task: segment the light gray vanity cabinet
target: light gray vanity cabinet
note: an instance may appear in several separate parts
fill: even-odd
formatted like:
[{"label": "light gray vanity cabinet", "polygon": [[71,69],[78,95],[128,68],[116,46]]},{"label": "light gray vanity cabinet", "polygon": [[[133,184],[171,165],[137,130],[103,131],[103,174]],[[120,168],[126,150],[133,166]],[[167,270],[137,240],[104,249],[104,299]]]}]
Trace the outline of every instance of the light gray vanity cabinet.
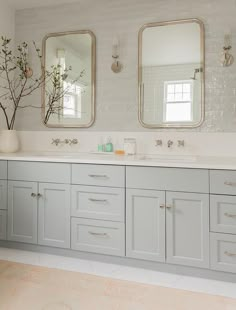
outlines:
[{"label": "light gray vanity cabinet", "polygon": [[165,206],[164,208],[165,200],[165,192],[163,191],[132,189],[127,189],[126,196],[126,256],[139,259],[164,262],[165,260]]},{"label": "light gray vanity cabinet", "polygon": [[71,249],[104,254],[120,256],[125,256],[125,170],[125,166],[75,164],[72,167],[72,186],[71,193],[72,197],[71,210]]},{"label": "light gray vanity cabinet", "polygon": [[6,239],[7,219],[6,220],[7,216],[7,162],[5,161],[0,161],[0,240],[4,240]]},{"label": "light gray vanity cabinet", "polygon": [[214,232],[236,234],[236,196],[218,195],[211,195],[210,198],[210,211],[211,209],[210,223],[211,231]]},{"label": "light gray vanity cabinet", "polygon": [[0,210],[0,240],[5,240],[6,238],[7,221],[6,216],[6,210]]},{"label": "light gray vanity cabinet", "polygon": [[38,244],[42,245],[58,247],[63,248],[70,248],[70,185],[64,184],[43,183],[39,183],[38,188],[39,197],[38,198]]},{"label": "light gray vanity cabinet", "polygon": [[9,181],[8,184],[8,240],[21,242],[28,243],[37,243],[37,199],[32,195],[37,193],[37,182]]},{"label": "light gray vanity cabinet", "polygon": [[7,180],[0,180],[0,210],[6,210],[7,208]]},{"label": "light gray vanity cabinet", "polygon": [[74,217],[93,219],[108,220],[119,222],[124,222],[125,214],[125,190],[122,188],[87,186],[76,185],[72,185],[71,194],[72,203],[71,204],[71,215]]},{"label": "light gray vanity cabinet", "polygon": [[[209,268],[209,195],[208,172],[200,169],[185,169],[146,167],[127,167],[126,171],[127,183],[126,214],[126,253],[128,257],[157,261],[166,261],[169,263],[205,268]],[[197,193],[202,190],[204,193]]]},{"label": "light gray vanity cabinet", "polygon": [[210,232],[211,252],[211,269],[229,272],[236,272],[236,171],[220,170],[212,170],[210,173],[210,189],[211,193],[210,198],[210,226],[211,234]]},{"label": "light gray vanity cabinet", "polygon": [[178,264],[204,268],[209,268],[209,195],[205,194],[194,193],[166,192],[166,259],[168,263]]},{"label": "light gray vanity cabinet", "polygon": [[[70,164],[63,164],[27,162],[9,162],[9,174],[8,195],[8,240],[51,246],[65,248],[70,248]],[[26,181],[20,181],[20,179],[25,177]],[[64,181],[69,184],[63,184]]]}]

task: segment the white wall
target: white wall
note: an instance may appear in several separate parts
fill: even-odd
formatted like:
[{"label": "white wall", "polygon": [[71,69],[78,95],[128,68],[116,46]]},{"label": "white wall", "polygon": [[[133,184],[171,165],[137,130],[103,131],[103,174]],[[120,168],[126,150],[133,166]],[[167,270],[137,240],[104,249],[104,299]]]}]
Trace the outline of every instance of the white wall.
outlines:
[{"label": "white wall", "polygon": [[[228,68],[222,68],[219,62],[219,55],[222,49],[224,33],[230,28],[233,35],[233,47],[232,52],[236,55],[236,0],[183,0],[179,1],[175,0],[87,0],[83,5],[73,4],[54,7],[18,11],[16,17],[16,36],[19,41],[25,40],[29,41],[34,40],[39,44],[47,33],[59,31],[89,29],[93,31],[97,40],[97,67],[96,102],[97,108],[95,125],[88,130],[99,131],[115,131],[119,130],[128,131],[145,131],[138,122],[137,112],[138,108],[138,82],[137,78],[138,60],[138,31],[144,23],[190,18],[199,18],[204,22],[206,30],[206,120],[201,127],[191,131],[229,131],[236,132],[236,64]],[[23,111],[17,122],[17,128],[21,130],[47,130],[41,123],[40,111],[36,109]],[[119,74],[114,74],[110,68],[112,59],[111,54],[112,37],[117,34],[121,40],[121,59],[125,69]],[[40,105],[40,91],[27,100]]]},{"label": "white wall", "polygon": [[[0,36],[5,36],[12,39],[12,45],[14,46],[15,26],[15,13],[13,9],[9,7],[5,2],[4,4],[4,0],[0,0]],[[0,129],[3,128],[5,128],[5,121],[2,115],[2,113],[0,110]],[[0,78],[0,82],[1,84],[1,80]]]}]

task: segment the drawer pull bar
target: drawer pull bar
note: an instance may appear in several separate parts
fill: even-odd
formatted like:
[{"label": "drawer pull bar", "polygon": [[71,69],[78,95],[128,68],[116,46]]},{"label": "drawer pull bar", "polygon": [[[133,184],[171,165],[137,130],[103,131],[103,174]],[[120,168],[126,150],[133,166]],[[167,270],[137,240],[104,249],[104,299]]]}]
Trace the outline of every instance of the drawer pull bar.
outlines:
[{"label": "drawer pull bar", "polygon": [[233,214],[225,213],[223,214],[227,217],[234,218],[236,218],[236,213],[235,215]]},{"label": "drawer pull bar", "polygon": [[105,199],[99,199],[89,198],[89,201],[97,203],[107,203],[107,200]]},{"label": "drawer pull bar", "polygon": [[227,251],[225,251],[224,254],[230,257],[236,257],[236,254],[232,253],[230,253]]},{"label": "drawer pull bar", "polygon": [[94,236],[104,237],[108,237],[109,235],[106,233],[98,233],[90,231],[89,230],[89,234],[93,235]]},{"label": "drawer pull bar", "polygon": [[228,186],[231,186],[236,187],[236,183],[235,182],[231,182],[225,181],[224,184]]},{"label": "drawer pull bar", "polygon": [[104,178],[105,179],[109,177],[106,175],[101,175],[93,174],[89,174],[89,177],[96,178]]}]

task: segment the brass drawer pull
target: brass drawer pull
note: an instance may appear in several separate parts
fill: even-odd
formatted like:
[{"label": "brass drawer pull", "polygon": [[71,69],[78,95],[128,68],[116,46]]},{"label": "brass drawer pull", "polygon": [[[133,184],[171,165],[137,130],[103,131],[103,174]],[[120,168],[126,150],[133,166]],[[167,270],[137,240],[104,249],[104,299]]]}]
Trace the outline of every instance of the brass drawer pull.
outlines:
[{"label": "brass drawer pull", "polygon": [[38,194],[32,193],[31,192],[31,197],[35,198],[37,195]]},{"label": "brass drawer pull", "polygon": [[235,187],[236,187],[236,183],[234,182],[230,182],[226,181],[225,180],[224,185]]},{"label": "brass drawer pull", "polygon": [[160,208],[165,208],[165,206],[166,205],[162,204],[161,203]]},{"label": "brass drawer pull", "polygon": [[37,195],[38,198],[41,198],[43,195],[39,193]]},{"label": "brass drawer pull", "polygon": [[89,201],[97,203],[106,203],[109,202],[105,199],[99,199],[89,198]]},{"label": "brass drawer pull", "polygon": [[94,178],[101,178],[105,179],[110,178],[108,176],[104,174],[104,175],[90,174],[89,173],[89,177]]},{"label": "brass drawer pull", "polygon": [[236,257],[236,254],[228,252],[229,251],[225,251],[224,254],[230,257]]},{"label": "brass drawer pull", "polygon": [[106,233],[98,233],[90,231],[89,230],[89,234],[93,235],[94,236],[104,237],[108,237],[110,236]]},{"label": "brass drawer pull", "polygon": [[236,213],[235,215],[233,214],[225,213],[223,214],[227,217],[234,218],[236,218]]},{"label": "brass drawer pull", "polygon": [[172,209],[173,206],[171,205],[167,205],[166,208],[168,209]]}]

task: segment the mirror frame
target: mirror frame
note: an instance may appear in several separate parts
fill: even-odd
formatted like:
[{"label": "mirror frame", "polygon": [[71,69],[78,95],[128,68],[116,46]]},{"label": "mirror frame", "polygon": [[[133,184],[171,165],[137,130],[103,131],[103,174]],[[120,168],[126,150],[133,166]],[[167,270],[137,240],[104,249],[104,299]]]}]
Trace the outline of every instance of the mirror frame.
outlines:
[{"label": "mirror frame", "polygon": [[[45,69],[46,61],[46,40],[52,37],[58,37],[67,35],[80,34],[89,34],[91,37],[92,44],[91,49],[91,88],[92,93],[91,96],[91,119],[89,123],[82,125],[70,124],[72,125],[62,125],[58,124],[58,125],[53,124],[53,125],[43,123],[46,127],[51,128],[86,128],[90,127],[94,124],[95,120],[96,113],[95,106],[95,102],[96,88],[95,90],[96,82],[96,38],[93,32],[89,30],[80,30],[76,31],[71,31],[52,33],[47,34],[43,39],[42,46],[42,62]],[[42,94],[41,115],[42,121],[44,120],[46,103],[45,100],[45,83],[43,83],[42,90]]]},{"label": "mirror frame", "polygon": [[[186,19],[170,21],[149,23],[142,26],[138,34],[138,118],[139,122],[143,127],[151,129],[160,128],[195,128],[201,126],[205,118],[205,30],[204,25],[202,21],[196,18],[192,18],[190,19]],[[198,122],[186,125],[182,124],[165,124],[161,125],[152,124],[148,124],[143,121],[143,112],[144,104],[143,100],[142,71],[142,38],[144,30],[151,27],[155,27],[180,24],[184,24],[187,23],[197,23],[200,28],[200,42],[201,66],[203,69],[201,83],[201,118]]]}]

